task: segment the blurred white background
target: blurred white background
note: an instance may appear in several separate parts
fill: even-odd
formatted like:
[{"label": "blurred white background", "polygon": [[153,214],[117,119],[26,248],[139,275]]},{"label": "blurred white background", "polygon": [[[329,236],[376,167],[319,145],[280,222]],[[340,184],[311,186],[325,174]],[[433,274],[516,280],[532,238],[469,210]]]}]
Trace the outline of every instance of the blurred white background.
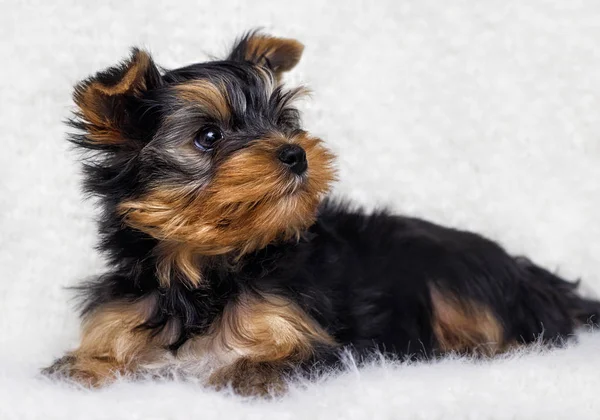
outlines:
[{"label": "blurred white background", "polygon": [[370,208],[381,205],[451,225],[478,231],[502,242],[512,253],[522,253],[570,278],[582,277],[587,291],[600,294],[600,4],[597,0],[519,0],[261,1],[3,1],[0,9],[0,418],[216,418],[223,414],[261,418],[365,418],[369,416],[433,418],[531,418],[548,412],[551,418],[591,418],[600,412],[600,337],[584,334],[580,346],[546,355],[532,354],[483,365],[451,360],[432,366],[387,366],[354,373],[295,392],[282,402],[250,405],[185,384],[121,384],[100,392],[83,392],[37,379],[37,370],[77,342],[77,319],[65,287],[102,270],[102,259],[95,253],[94,210],[80,192],[76,154],[69,151],[62,122],[72,109],[70,97],[73,83],[126,57],[130,46],[148,47],[158,64],[170,68],[225,55],[234,38],[246,30],[259,27],[270,33],[299,39],[307,47],[299,67],[286,78],[290,84],[306,83],[314,93],[302,106],[306,128],[325,139],[339,157],[340,180],[335,194],[350,197]]}]

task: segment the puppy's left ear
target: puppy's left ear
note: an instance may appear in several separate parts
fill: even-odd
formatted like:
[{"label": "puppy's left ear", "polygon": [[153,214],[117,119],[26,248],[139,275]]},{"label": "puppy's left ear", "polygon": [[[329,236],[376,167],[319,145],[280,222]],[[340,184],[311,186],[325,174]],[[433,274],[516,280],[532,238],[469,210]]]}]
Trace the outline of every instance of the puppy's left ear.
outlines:
[{"label": "puppy's left ear", "polygon": [[304,47],[301,43],[293,39],[272,37],[273,36],[264,35],[255,31],[247,34],[237,41],[229,55],[228,60],[237,61],[247,61],[269,68],[274,74],[278,80],[282,73],[290,70],[296,66],[301,58]]},{"label": "puppy's left ear", "polygon": [[76,115],[76,120],[72,121],[72,125],[83,130],[85,135],[74,138],[74,143],[87,148],[115,150],[120,149],[132,149],[138,146],[145,138],[153,119],[148,111],[148,105],[145,97],[149,91],[160,86],[162,82],[161,74],[149,54],[145,51],[134,48],[129,59],[116,66],[111,67],[80,83],[76,87],[73,95],[74,101],[78,108]]}]

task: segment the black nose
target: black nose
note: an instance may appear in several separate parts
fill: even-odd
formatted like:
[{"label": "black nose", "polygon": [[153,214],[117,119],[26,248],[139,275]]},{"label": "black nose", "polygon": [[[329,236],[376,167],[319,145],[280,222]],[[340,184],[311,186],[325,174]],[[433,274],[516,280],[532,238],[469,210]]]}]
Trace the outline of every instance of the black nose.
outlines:
[{"label": "black nose", "polygon": [[297,145],[292,144],[288,144],[281,147],[278,152],[278,156],[279,160],[289,167],[292,172],[298,175],[302,174],[306,171],[308,164],[307,166],[306,154],[303,148]]}]

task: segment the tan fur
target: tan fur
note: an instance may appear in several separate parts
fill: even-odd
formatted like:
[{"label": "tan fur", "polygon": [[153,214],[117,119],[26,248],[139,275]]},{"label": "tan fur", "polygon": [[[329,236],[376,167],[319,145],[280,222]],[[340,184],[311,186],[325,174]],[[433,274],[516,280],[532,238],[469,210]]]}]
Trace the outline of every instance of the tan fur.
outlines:
[{"label": "tan fur", "polygon": [[89,87],[90,90],[96,90],[107,96],[121,95],[127,93],[137,93],[146,90],[145,80],[144,75],[148,69],[148,66],[152,63],[148,52],[138,50],[130,62],[121,80],[117,83],[113,85],[106,85],[99,82],[93,82]]},{"label": "tan fur", "polygon": [[131,94],[136,95],[146,89],[145,74],[151,64],[151,57],[145,51],[138,51],[128,63],[120,81],[113,85],[107,85],[97,81],[81,84],[75,89],[74,100],[79,109],[79,115],[85,126],[87,137],[90,141],[105,144],[115,145],[124,143],[126,139],[122,138],[118,118],[111,116],[112,110],[111,97],[124,94]]},{"label": "tan fur", "polygon": [[286,374],[290,372],[292,366],[284,361],[266,362],[257,362],[246,358],[242,358],[218,370],[209,377],[208,385],[218,390],[222,389],[229,386],[238,394],[244,396],[257,396],[280,395],[284,394],[287,390]]},{"label": "tan fur", "polygon": [[208,384],[220,388],[230,384],[238,393],[246,395],[263,394],[273,391],[279,393],[285,389],[285,375],[294,362],[305,360],[312,355],[314,344],[336,345],[335,341],[325,330],[294,303],[284,298],[272,295],[254,296],[246,295],[226,307],[222,316],[214,325],[209,338],[204,337],[189,346],[186,351],[204,353],[208,350],[223,362],[224,366],[216,370],[209,378]]},{"label": "tan fur", "polygon": [[280,38],[263,35],[254,35],[248,40],[246,54],[245,58],[258,64],[263,65],[268,63],[279,79],[279,73],[288,71],[297,65],[301,57],[304,47],[301,43],[293,39]]},{"label": "tan fur", "polygon": [[193,254],[209,256],[235,252],[240,255],[263,247],[276,240],[297,237],[314,222],[317,208],[322,195],[327,192],[334,177],[333,156],[323,147],[318,139],[302,135],[291,140],[305,149],[308,162],[307,180],[299,183],[276,158],[276,151],[287,141],[282,138],[260,140],[237,152],[222,163],[212,182],[203,191],[196,191],[190,186],[161,186],[140,199],[122,203],[119,208],[127,224],[156,238],[177,245],[169,245],[161,263],[159,273],[164,284],[169,284],[168,276],[175,270],[187,275],[190,284],[199,285],[199,272],[193,269]]},{"label": "tan fur", "polygon": [[321,326],[312,319],[299,307],[294,303],[284,298],[271,295],[264,295],[259,297],[251,296],[243,296],[236,302],[226,307],[217,329],[218,333],[215,337],[223,347],[237,352],[254,361],[272,361],[292,358],[303,359],[311,354],[313,343],[318,343],[334,345],[334,341]]},{"label": "tan fur", "polygon": [[87,386],[100,386],[108,384],[119,375],[133,374],[140,371],[150,372],[181,363],[206,364],[211,373],[206,383],[218,388],[231,384],[241,394],[262,394],[274,390],[283,390],[285,386],[285,374],[294,363],[311,357],[315,344],[335,346],[335,341],[325,330],[294,303],[284,298],[271,295],[243,295],[236,302],[231,302],[205,335],[192,338],[182,346],[174,357],[165,349],[173,342],[178,330],[178,324],[168,324],[164,330],[153,336],[150,331],[138,328],[155,309],[156,296],[133,303],[120,302],[102,306],[87,318],[83,324],[81,344],[79,348],[56,362],[45,372],[63,374]]},{"label": "tan fur", "polygon": [[189,244],[182,242],[175,242],[163,241],[156,246],[155,253],[159,258],[157,265],[156,274],[162,287],[166,287],[170,284],[172,275],[176,275],[182,281],[192,287],[198,286],[201,281],[202,257],[196,253],[196,249]]},{"label": "tan fur", "polygon": [[504,330],[500,322],[490,309],[481,304],[459,299],[446,293],[444,294],[435,288],[431,288],[431,296],[434,310],[433,329],[441,351],[446,352],[471,353],[477,354],[492,355],[502,351],[506,348],[504,341]]},{"label": "tan fur", "polygon": [[150,297],[136,302],[116,302],[102,306],[86,317],[82,325],[82,336],[79,348],[56,362],[48,371],[63,373],[75,380],[89,386],[99,386],[112,381],[116,375],[134,372],[138,366],[158,360],[166,355],[165,347],[171,343],[177,331],[177,326],[173,324],[169,325],[156,335],[152,335],[150,331],[136,328],[144,322],[154,309],[156,303],[155,296]]},{"label": "tan fur", "polygon": [[194,80],[174,86],[174,89],[178,98],[186,102],[195,106],[201,107],[203,111],[214,118],[225,122],[230,119],[230,111],[226,94],[226,89],[223,85],[219,87],[207,80]]},{"label": "tan fur", "polygon": [[211,326],[207,334],[193,338],[184,344],[179,351],[178,357],[186,360],[195,359],[208,355],[217,359],[220,364],[230,364],[240,358],[247,358],[254,361],[271,361],[287,359],[302,359],[309,356],[315,343],[325,344],[335,346],[335,341],[324,329],[296,304],[282,297],[271,295],[243,295],[235,301],[228,304],[221,315]]}]

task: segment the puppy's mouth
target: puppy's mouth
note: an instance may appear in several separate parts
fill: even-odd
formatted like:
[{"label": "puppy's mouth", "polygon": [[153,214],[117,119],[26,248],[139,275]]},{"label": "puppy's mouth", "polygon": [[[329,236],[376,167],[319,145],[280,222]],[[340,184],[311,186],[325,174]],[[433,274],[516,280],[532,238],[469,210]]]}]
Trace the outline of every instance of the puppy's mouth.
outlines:
[{"label": "puppy's mouth", "polygon": [[286,179],[282,181],[282,196],[287,197],[309,192],[307,187],[309,180],[309,173],[304,173],[300,175],[294,174],[286,174]]}]

